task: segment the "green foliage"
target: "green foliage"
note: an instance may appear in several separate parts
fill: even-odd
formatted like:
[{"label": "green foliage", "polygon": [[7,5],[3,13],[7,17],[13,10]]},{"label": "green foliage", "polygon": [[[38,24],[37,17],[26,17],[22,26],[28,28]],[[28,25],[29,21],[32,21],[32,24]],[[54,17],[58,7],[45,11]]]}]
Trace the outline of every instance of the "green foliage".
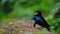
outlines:
[{"label": "green foliage", "polygon": [[[32,16],[31,14],[32,14],[33,11],[35,11],[35,10],[43,10],[44,13],[42,14],[46,16],[49,14],[52,5],[53,6],[54,5],[54,0],[50,0],[49,2],[48,0],[17,0],[17,1],[11,1],[11,0],[9,0],[10,3],[14,2],[15,6],[13,4],[10,6],[12,8],[14,6],[14,9],[13,12],[9,15],[9,17],[13,17],[14,18],[14,17],[17,17],[18,18],[19,16],[21,17],[20,15],[25,16],[27,15],[26,13],[28,12],[28,14],[29,16]],[[25,10],[29,10],[29,11],[25,11]],[[26,15],[23,15],[23,14],[26,14]],[[23,13],[23,12],[25,12]],[[46,12],[48,12],[46,13]],[[2,0],[3,1],[3,0]],[[6,1],[5,2],[6,2]],[[30,8],[29,7],[30,7]],[[30,9],[30,10],[29,9]],[[23,11],[24,10],[24,11]],[[29,15],[30,14],[30,15]],[[11,15],[11,16],[10,16]]]},{"label": "green foliage", "polygon": [[0,21],[4,20],[3,19],[4,13],[2,9],[0,9]]}]

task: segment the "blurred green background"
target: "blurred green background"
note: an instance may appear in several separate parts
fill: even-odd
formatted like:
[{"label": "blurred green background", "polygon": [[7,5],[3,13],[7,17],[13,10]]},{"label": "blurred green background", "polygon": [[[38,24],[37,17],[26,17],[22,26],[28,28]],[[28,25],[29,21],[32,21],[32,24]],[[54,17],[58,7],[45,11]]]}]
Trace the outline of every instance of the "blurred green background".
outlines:
[{"label": "blurred green background", "polygon": [[[54,18],[55,17],[54,15],[55,15],[55,13],[57,13],[59,8],[60,9],[60,0],[1,0],[0,5],[1,8],[0,8],[0,22],[4,22],[5,20],[7,20],[7,19],[26,19],[26,20],[31,20],[34,15],[36,10],[41,10],[42,11],[42,15],[47,21],[53,30],[53,28],[56,29],[57,32],[58,32],[58,30],[60,30],[59,28],[60,28],[60,26],[59,26],[60,24],[59,23],[60,23],[60,16],[58,16],[59,18]],[[11,9],[14,9],[11,12],[7,14],[4,12],[3,5],[4,5],[4,3],[6,3],[7,2],[10,3],[9,6]],[[56,28],[57,28],[57,29]],[[55,30],[54,30],[55,31]]]}]

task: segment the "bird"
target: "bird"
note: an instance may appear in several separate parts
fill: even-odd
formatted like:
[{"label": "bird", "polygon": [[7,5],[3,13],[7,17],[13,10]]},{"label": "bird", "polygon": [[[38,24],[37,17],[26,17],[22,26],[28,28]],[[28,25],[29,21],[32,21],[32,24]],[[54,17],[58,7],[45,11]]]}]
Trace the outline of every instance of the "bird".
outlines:
[{"label": "bird", "polygon": [[35,20],[34,26],[35,28],[36,24],[37,24],[43,27],[45,27],[49,32],[50,30],[50,26],[47,22],[42,16],[42,15],[41,11],[36,11],[36,13],[33,18],[34,22]]}]

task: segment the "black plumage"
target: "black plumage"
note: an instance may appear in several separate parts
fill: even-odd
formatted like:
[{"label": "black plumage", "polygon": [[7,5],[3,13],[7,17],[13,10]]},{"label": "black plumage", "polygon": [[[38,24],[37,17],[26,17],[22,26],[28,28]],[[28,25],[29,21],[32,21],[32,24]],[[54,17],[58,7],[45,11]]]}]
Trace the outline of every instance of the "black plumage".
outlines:
[{"label": "black plumage", "polygon": [[[34,28],[36,25],[37,24],[48,29],[49,32],[51,30],[49,28],[50,26],[47,22],[42,16],[40,11],[36,11],[37,13],[33,19],[34,20],[35,20]],[[40,17],[40,20],[37,20],[36,18],[37,16]]]}]

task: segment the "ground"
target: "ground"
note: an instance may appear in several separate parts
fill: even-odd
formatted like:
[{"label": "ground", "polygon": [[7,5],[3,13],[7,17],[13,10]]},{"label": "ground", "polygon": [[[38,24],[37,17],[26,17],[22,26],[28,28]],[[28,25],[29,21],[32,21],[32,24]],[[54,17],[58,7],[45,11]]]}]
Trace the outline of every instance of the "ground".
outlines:
[{"label": "ground", "polygon": [[23,20],[12,19],[10,20],[6,20],[6,22],[4,23],[0,23],[0,34],[56,34],[54,32],[50,32],[45,29],[37,29],[41,26],[37,25],[36,26],[34,29],[33,24],[34,24],[33,21]]}]

